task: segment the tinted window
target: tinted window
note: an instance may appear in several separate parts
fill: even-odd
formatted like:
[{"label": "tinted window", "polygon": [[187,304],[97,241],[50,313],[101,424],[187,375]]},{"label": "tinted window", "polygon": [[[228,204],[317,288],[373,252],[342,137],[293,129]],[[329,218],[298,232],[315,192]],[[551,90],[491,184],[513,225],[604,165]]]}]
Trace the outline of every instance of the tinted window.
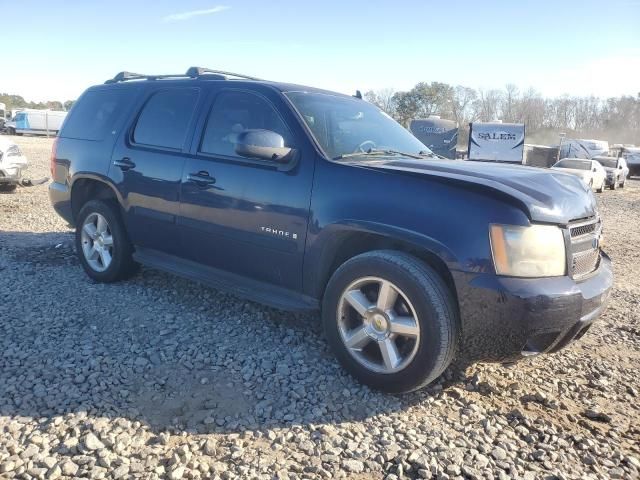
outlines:
[{"label": "tinted window", "polygon": [[198,90],[191,88],[158,91],[152,95],[143,108],[136,125],[133,138],[136,143],[145,145],[176,149],[182,148],[190,122],[196,106],[198,97]]},{"label": "tinted window", "polygon": [[60,136],[64,137],[91,140],[102,140],[113,128],[117,115],[127,103],[132,95],[132,91],[116,90],[95,90],[86,92],[74,106],[64,123]]},{"label": "tinted window", "polygon": [[270,130],[279,134],[284,138],[286,146],[291,146],[291,135],[288,129],[276,111],[267,101],[256,95],[245,92],[222,92],[217,97],[209,116],[201,144],[200,152],[237,157],[235,150],[235,141],[239,133],[249,129],[263,129]]},{"label": "tinted window", "polygon": [[618,164],[618,163],[617,159],[613,158],[609,159],[601,158],[597,158],[597,160],[603,167],[612,168],[617,168]]},{"label": "tinted window", "polygon": [[591,170],[591,161],[573,160],[562,160],[554,166],[561,168],[573,169],[582,170]]}]

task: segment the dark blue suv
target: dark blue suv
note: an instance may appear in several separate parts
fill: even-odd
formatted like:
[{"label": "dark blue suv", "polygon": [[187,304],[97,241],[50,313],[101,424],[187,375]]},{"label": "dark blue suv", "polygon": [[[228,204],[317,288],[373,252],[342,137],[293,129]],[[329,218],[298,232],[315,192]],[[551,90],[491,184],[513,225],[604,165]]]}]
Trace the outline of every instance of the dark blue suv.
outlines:
[{"label": "dark blue suv", "polygon": [[583,335],[603,310],[613,281],[610,260],[600,249],[602,227],[592,192],[577,177],[529,167],[442,160],[382,111],[359,98],[297,85],[271,82],[223,72],[191,67],[185,75],[144,76],[123,72],[104,84],[89,88],[76,103],[63,126],[52,153],[50,197],[56,211],[76,229],[76,247],[84,269],[95,281],[112,282],[132,276],[139,264],[159,268],[274,307],[292,310],[321,310],[326,336],[339,360],[359,380],[378,389],[400,393],[418,388],[436,379],[457,355],[465,361],[508,361],[557,350]]}]

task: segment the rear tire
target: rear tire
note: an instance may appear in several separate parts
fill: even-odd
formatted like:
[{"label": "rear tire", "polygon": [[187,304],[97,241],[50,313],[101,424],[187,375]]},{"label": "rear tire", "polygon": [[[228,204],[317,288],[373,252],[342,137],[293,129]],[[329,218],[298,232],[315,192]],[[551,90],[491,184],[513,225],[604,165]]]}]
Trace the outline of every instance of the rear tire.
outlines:
[{"label": "rear tire", "polygon": [[120,215],[119,206],[113,202],[98,200],[93,200],[86,203],[80,211],[76,220],[76,250],[81,263],[88,276],[97,282],[110,283],[128,278],[134,274],[139,267],[132,259],[133,247],[130,242]]},{"label": "rear tire", "polygon": [[17,188],[17,184],[0,184],[0,192],[14,192]]},{"label": "rear tire", "polygon": [[393,393],[409,392],[420,388],[436,380],[451,363],[456,351],[459,323],[457,306],[451,291],[436,272],[417,258],[401,252],[381,250],[361,254],[347,261],[332,276],[326,289],[322,305],[322,317],[325,334],[333,351],[343,367],[359,381],[376,389]]}]

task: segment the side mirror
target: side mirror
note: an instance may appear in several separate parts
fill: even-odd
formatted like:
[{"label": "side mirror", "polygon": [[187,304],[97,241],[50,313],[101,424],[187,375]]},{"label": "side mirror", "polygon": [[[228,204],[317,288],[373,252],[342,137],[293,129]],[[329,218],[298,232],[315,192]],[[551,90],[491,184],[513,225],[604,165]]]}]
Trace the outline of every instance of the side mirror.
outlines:
[{"label": "side mirror", "polygon": [[259,129],[250,129],[242,132],[237,135],[235,147],[235,152],[239,155],[243,157],[274,161],[280,163],[284,163],[288,162],[292,155],[293,149],[284,145],[284,138],[277,133],[269,130]]},{"label": "side mirror", "polygon": [[596,167],[594,167],[592,171],[595,172],[597,171]]},{"label": "side mirror", "polygon": [[623,169],[623,166],[621,165],[620,164],[618,168],[620,169]]}]

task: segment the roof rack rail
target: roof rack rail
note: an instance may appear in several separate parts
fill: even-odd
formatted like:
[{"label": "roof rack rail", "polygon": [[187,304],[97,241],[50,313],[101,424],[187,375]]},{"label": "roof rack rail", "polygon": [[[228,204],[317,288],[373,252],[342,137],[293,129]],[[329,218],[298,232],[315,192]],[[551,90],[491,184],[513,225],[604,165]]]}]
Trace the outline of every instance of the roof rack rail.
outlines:
[{"label": "roof rack rail", "polygon": [[242,79],[255,80],[261,80],[261,79],[254,77],[242,74],[235,73],[231,72],[200,67],[191,67],[187,70],[186,75],[193,78],[197,78],[201,76],[208,75],[213,75],[220,76],[220,79],[226,79],[226,77],[234,77]]},{"label": "roof rack rail", "polygon": [[182,74],[149,75],[135,73],[126,71],[122,71],[115,75],[113,78],[106,81],[105,84],[117,83],[132,80],[154,80],[166,78],[185,78],[189,76]]},{"label": "roof rack rail", "polygon": [[255,80],[260,80],[258,78],[236,73],[199,67],[190,67],[185,74],[175,74],[153,75],[140,74],[126,71],[119,72],[112,79],[108,79],[104,84],[109,84],[123,82],[133,80],[152,80],[178,78],[196,78],[205,77],[211,80],[225,80],[229,77],[235,77],[240,79]]}]

